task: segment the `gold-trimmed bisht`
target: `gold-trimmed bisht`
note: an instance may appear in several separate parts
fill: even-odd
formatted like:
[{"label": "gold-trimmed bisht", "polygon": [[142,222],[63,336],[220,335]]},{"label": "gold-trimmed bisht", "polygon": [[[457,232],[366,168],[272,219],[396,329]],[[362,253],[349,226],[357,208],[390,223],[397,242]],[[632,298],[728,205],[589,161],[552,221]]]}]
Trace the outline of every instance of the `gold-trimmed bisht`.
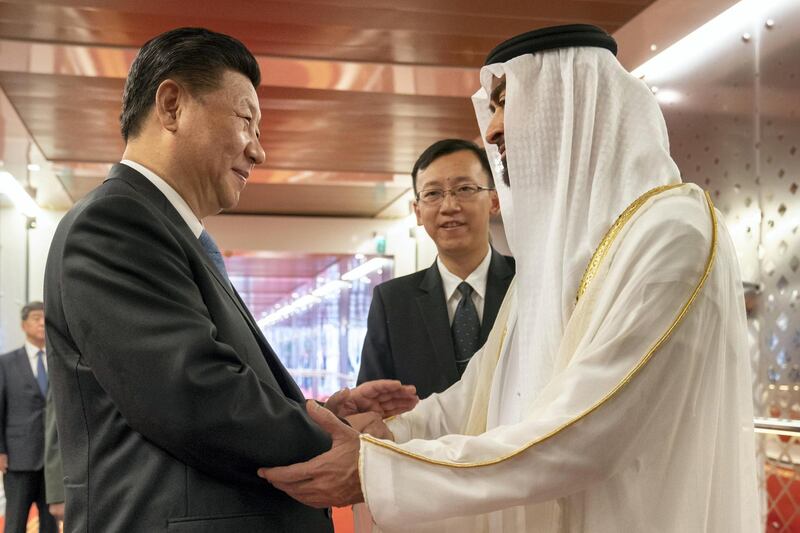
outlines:
[{"label": "gold-trimmed bisht", "polygon": [[[717,220],[714,206],[707,190],[705,196],[710,215],[712,235],[710,248],[703,273],[689,298],[682,307],[669,327],[654,344],[631,371],[604,397],[585,411],[551,431],[525,444],[517,450],[495,458],[479,462],[461,463],[434,459],[402,449],[395,444],[376,439],[369,435],[361,435],[361,439],[399,454],[433,465],[456,468],[471,468],[495,465],[513,458],[534,446],[545,442],[590,414],[614,397],[646,364],[652,356],[666,341],[685,316],[705,283],[712,269],[716,253],[717,243]],[[601,242],[586,270],[578,297],[584,293],[611,245],[622,228],[645,202],[656,195],[685,184],[676,184],[656,188],[649,191],[630,205],[618,218]]]}]

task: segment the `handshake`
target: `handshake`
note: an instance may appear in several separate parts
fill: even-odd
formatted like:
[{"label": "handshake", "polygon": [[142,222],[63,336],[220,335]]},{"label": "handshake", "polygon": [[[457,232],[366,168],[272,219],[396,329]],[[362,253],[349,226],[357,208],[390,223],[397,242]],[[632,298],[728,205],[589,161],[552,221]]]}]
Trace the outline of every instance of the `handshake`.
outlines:
[{"label": "handshake", "polygon": [[306,462],[282,467],[259,468],[258,475],[300,502],[313,507],[321,508],[346,506],[364,501],[358,469],[361,433],[367,433],[377,438],[393,440],[393,435],[384,422],[385,418],[401,414],[414,408],[419,400],[414,386],[404,385],[394,380],[376,380],[360,385],[353,389],[344,389],[331,396],[323,407],[313,400],[307,400],[306,406],[309,416],[332,437],[332,446],[330,450]]}]

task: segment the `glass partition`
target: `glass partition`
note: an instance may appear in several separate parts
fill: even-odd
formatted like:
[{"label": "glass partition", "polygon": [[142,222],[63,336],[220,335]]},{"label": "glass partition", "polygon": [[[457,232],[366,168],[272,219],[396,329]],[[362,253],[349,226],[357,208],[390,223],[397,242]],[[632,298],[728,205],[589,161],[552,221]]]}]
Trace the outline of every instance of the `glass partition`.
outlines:
[{"label": "glass partition", "polygon": [[281,360],[307,397],[323,400],[339,389],[355,385],[360,362],[361,350],[366,332],[367,318],[373,290],[376,285],[391,278],[393,273],[393,260],[390,256],[368,255],[295,255],[261,253],[257,254],[235,254],[225,260],[232,281],[260,325],[265,336]]}]

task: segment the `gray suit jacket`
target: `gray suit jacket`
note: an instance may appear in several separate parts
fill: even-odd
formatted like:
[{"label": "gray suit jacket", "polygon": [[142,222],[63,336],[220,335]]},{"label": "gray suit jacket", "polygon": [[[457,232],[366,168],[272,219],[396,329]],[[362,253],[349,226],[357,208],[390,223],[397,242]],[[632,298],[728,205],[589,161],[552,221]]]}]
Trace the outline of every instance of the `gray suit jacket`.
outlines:
[{"label": "gray suit jacket", "polygon": [[44,428],[44,413],[45,401],[31,368],[25,348],[24,347],[0,356],[0,453],[8,454],[8,469],[14,471],[34,471],[43,469]]}]

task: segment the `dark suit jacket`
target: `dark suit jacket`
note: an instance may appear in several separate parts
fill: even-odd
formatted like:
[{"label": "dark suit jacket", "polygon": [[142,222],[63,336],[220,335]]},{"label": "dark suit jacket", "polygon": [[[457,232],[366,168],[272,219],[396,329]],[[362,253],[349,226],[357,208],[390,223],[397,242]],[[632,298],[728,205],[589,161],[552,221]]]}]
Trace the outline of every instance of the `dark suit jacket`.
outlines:
[{"label": "dark suit jacket", "polygon": [[52,387],[47,393],[45,412],[45,432],[44,455],[44,471],[46,494],[46,502],[49,504],[63,503],[65,498],[64,494],[63,471],[56,424],[56,420],[55,405],[53,399]]},{"label": "dark suit jacket", "polygon": [[36,471],[43,469],[44,439],[44,413],[45,401],[31,367],[25,348],[24,347],[0,356],[0,453],[8,454],[8,469],[14,471]]},{"label": "dark suit jacket", "polygon": [[[369,312],[367,332],[362,352],[361,365],[358,378],[359,383],[376,379],[397,379],[404,383],[415,385],[420,399],[436,392],[442,392],[459,380],[442,280],[436,263],[427,269],[382,283],[375,288]],[[488,275],[480,337],[480,346],[485,342],[515,271],[514,258],[503,256],[493,250]]]},{"label": "dark suit jacket", "polygon": [[53,389],[65,479],[66,523],[69,531],[312,532],[333,530],[327,511],[305,507],[256,476],[257,468],[305,461],[331,448],[330,438],[306,414],[303,395],[270,347],[244,304],[211,262],[193,234],[165,197],[144,176],[124,165],[115,165],[104,183],[72,208],[56,230],[47,261],[44,292],[50,382]]}]

